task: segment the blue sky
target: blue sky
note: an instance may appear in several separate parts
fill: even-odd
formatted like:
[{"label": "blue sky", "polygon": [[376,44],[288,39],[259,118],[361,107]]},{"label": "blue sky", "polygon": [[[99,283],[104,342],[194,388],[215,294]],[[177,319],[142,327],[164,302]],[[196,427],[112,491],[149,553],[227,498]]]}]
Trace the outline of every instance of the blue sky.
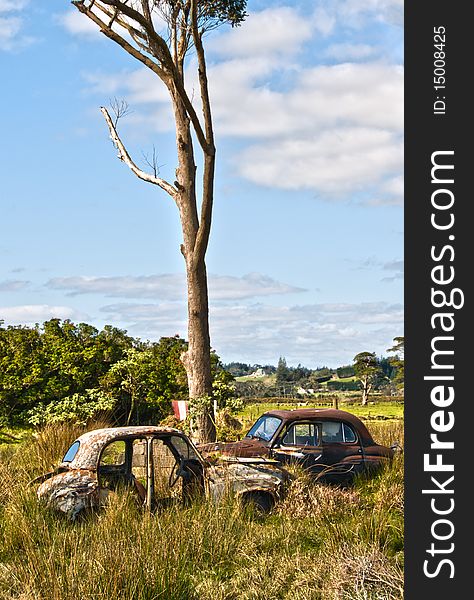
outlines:
[{"label": "blue sky", "polygon": [[[394,337],[403,334],[403,68],[402,6],[400,0],[266,1],[249,1],[247,21],[240,28],[217,30],[207,38],[207,55],[218,151],[214,220],[207,260],[211,303],[210,318],[212,345],[225,362],[276,363],[281,355],[291,364],[311,367],[349,363],[358,351],[386,352]],[[186,332],[184,265],[179,249],[180,227],[176,208],[164,192],[137,179],[117,158],[98,108],[114,97],[127,99],[133,112],[121,124],[120,133],[134,159],[145,169],[142,157],[156,148],[163,178],[172,177],[175,166],[173,125],[164,88],[119,48],[101,35],[65,0],[0,0],[1,136],[0,152],[2,233],[0,240],[0,317],[7,324],[33,324],[54,317],[90,322],[100,328],[108,322],[146,340]],[[193,89],[192,56],[188,76],[188,89]]]}]

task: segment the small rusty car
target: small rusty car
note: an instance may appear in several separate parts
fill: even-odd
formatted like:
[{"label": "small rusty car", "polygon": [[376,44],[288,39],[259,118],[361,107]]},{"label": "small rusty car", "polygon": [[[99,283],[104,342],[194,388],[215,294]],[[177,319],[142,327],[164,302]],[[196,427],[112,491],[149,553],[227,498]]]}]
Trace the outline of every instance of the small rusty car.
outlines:
[{"label": "small rusty car", "polygon": [[272,458],[282,465],[293,463],[299,464],[323,481],[330,483],[350,483],[358,473],[374,473],[385,463],[394,457],[394,449],[376,443],[362,421],[354,415],[345,411],[333,409],[296,409],[292,410],[272,410],[261,415],[250,429],[244,438],[236,442],[208,444],[198,447],[205,457],[215,453],[220,455],[251,458],[260,457]]},{"label": "small rusty car", "polygon": [[74,520],[80,513],[104,505],[110,496],[121,489],[130,489],[139,502],[151,510],[172,501],[183,500],[197,493],[206,494],[217,499],[229,491],[262,511],[268,511],[281,495],[288,475],[272,461],[258,459],[222,461],[214,464],[204,459],[188,437],[178,429],[150,426],[129,426],[93,430],[82,435],[74,441],[55,470],[36,479],[33,483],[40,484],[37,490],[37,497],[49,507],[61,512]]}]

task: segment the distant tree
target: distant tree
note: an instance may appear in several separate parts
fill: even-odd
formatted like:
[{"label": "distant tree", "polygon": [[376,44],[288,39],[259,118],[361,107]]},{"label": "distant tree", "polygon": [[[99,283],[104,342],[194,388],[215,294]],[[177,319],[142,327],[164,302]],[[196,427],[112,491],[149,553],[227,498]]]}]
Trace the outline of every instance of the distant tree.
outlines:
[{"label": "distant tree", "polygon": [[287,365],[286,359],[284,357],[280,357],[278,363],[276,371],[276,380],[277,384],[285,383],[291,380],[291,372]]},{"label": "distant tree", "polygon": [[295,383],[299,383],[305,380],[310,376],[311,372],[311,370],[305,367],[304,367],[300,364],[298,364],[298,366],[294,368],[290,368],[291,380],[295,382]]},{"label": "distant tree", "polygon": [[400,356],[402,360],[404,357],[404,336],[399,336],[394,338],[393,337],[394,345],[390,348],[386,350],[389,352],[393,352]]},{"label": "distant tree", "polygon": [[224,365],[224,368],[235,377],[239,377],[248,375],[252,371],[252,367],[248,364],[239,362],[232,362]]},{"label": "distant tree", "polygon": [[404,386],[404,336],[400,336],[393,339],[394,345],[386,351],[395,353],[395,356],[389,359],[391,365],[394,371],[393,380],[394,385],[395,385],[398,391],[403,390]]},{"label": "distant tree", "polygon": [[354,357],[354,370],[361,383],[362,389],[362,405],[366,405],[368,402],[369,395],[372,391],[377,381],[382,374],[382,371],[376,357],[375,353],[365,352],[361,352]]},{"label": "distant tree", "polygon": [[340,378],[344,378],[353,377],[355,374],[354,367],[351,365],[346,365],[336,369],[337,375]]},{"label": "distant tree", "polygon": [[316,377],[326,377],[331,378],[335,371],[325,366],[322,367],[318,367],[314,370],[313,371],[313,375]]},{"label": "distant tree", "polygon": [[361,385],[360,381],[354,380],[356,381],[342,381],[335,379],[328,381],[326,388],[327,390],[338,391],[356,391],[361,389]]},{"label": "distant tree", "polygon": [[390,358],[381,356],[377,360],[378,363],[383,374],[387,380],[392,380],[395,374],[395,369],[392,361]]}]

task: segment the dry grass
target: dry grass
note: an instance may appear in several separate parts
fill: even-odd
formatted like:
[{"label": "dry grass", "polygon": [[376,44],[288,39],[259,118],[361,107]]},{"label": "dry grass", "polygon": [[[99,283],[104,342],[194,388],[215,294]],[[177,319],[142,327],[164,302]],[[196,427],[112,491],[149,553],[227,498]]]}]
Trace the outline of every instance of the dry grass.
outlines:
[{"label": "dry grass", "polygon": [[[266,518],[254,516],[230,498],[217,505],[207,501],[197,501],[190,505],[146,516],[128,496],[117,496],[105,511],[73,524],[45,511],[36,503],[35,490],[25,484],[33,477],[57,462],[70,441],[81,431],[55,427],[46,430],[18,447],[2,449],[0,453],[0,599],[5,600],[175,600],[397,600],[403,597],[403,468],[401,457],[372,480],[360,480],[353,488],[341,489],[315,484],[301,472],[292,483],[285,500]],[[400,434],[393,423],[384,423],[375,437],[381,441]]]}]

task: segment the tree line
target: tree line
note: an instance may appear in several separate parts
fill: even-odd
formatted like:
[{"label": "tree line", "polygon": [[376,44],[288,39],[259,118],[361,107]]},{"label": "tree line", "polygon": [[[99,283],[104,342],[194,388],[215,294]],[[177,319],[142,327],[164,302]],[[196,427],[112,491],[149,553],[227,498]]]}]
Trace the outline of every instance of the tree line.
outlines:
[{"label": "tree line", "polygon": [[[172,400],[189,400],[188,376],[181,359],[189,344],[178,336],[161,338],[158,342],[145,341],[131,336],[124,330],[108,325],[101,330],[91,325],[53,318],[37,326],[6,326],[0,319],[0,425],[37,425],[66,420],[81,422],[103,415],[117,425],[157,423],[172,413]],[[400,391],[403,386],[403,338],[395,338],[393,347],[387,350],[396,355],[387,359],[365,351],[355,356],[353,364],[333,369],[322,367],[315,369],[288,366],[285,359],[281,356],[277,366],[236,363],[223,364],[214,350],[210,354],[213,405],[218,408],[238,409],[246,396],[292,396],[298,388],[319,390],[324,382],[328,390],[361,390],[363,404],[374,390]],[[263,375],[275,375],[275,385],[269,386],[257,381],[236,382],[234,378],[242,373],[249,375],[256,372]],[[353,378],[353,381],[339,381],[338,378]]]},{"label": "tree line", "polygon": [[404,361],[403,357],[404,343],[404,337],[396,337],[394,341],[394,345],[386,351],[395,354],[389,357],[378,356],[373,352],[360,352],[354,358],[352,364],[331,368],[325,366],[310,369],[299,364],[295,367],[287,364],[285,357],[280,357],[277,366],[239,363],[234,362],[223,366],[237,377],[244,375],[275,375],[273,385],[263,383],[257,376],[255,380],[238,381],[236,385],[236,392],[243,396],[260,396],[265,397],[288,396],[292,397],[323,389],[331,391],[361,391],[362,404],[366,404],[371,393],[375,391],[390,395],[403,393],[404,381]]},{"label": "tree line", "polygon": [[[52,319],[34,327],[22,326],[5,326],[0,320],[0,425],[31,424],[35,425],[68,419],[83,422],[102,413],[117,424],[155,423],[171,413],[171,401],[189,399],[188,381],[181,357],[187,349],[187,342],[178,336],[161,338],[158,342],[143,341],[128,335],[126,331],[107,325],[101,330],[85,323],[75,324],[69,320]],[[211,366],[214,396],[223,407],[232,394],[231,382],[234,378],[223,369],[220,359],[215,352],[211,352]]]}]

